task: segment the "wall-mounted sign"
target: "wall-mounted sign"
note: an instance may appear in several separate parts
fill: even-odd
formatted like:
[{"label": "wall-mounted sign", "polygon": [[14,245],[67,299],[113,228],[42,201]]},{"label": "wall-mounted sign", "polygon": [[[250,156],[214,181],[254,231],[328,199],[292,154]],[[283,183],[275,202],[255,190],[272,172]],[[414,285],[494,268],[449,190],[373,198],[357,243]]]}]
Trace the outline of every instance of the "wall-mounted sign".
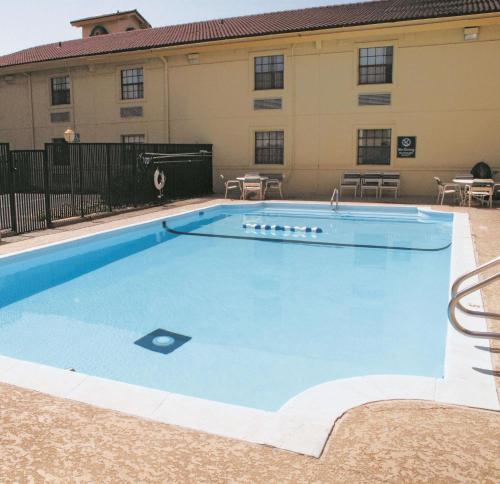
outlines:
[{"label": "wall-mounted sign", "polygon": [[416,158],[416,136],[399,136],[397,140],[397,158]]}]

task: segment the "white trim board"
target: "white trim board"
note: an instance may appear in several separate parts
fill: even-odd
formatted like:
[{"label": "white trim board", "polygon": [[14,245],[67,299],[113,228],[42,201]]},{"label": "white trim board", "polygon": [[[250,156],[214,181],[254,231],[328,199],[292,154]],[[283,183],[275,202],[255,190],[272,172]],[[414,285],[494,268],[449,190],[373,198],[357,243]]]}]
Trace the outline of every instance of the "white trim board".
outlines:
[{"label": "white trim board", "polygon": [[[164,423],[182,426],[204,432],[261,444],[316,457],[320,456],[335,422],[343,413],[357,406],[374,401],[404,399],[423,400],[496,410],[500,410],[489,351],[481,349],[490,347],[488,340],[472,339],[461,334],[448,324],[444,375],[443,379],[397,375],[377,375],[335,380],[310,388],[289,400],[276,413],[171,393],[6,357],[0,355],[0,381],[56,396],[66,398]],[[451,281],[475,267],[475,255],[467,214],[454,213],[453,242],[451,256]],[[71,239],[75,240],[183,215],[224,204],[212,204],[173,215],[160,217]],[[486,321],[462,315],[465,324],[480,330],[486,330]],[[468,297],[466,303],[482,308],[482,298],[479,292]],[[60,245],[70,240],[42,246]],[[17,252],[0,257],[8,257],[22,252]],[[479,372],[473,368],[479,368],[487,371]],[[24,252],[42,248],[37,247]]]}]

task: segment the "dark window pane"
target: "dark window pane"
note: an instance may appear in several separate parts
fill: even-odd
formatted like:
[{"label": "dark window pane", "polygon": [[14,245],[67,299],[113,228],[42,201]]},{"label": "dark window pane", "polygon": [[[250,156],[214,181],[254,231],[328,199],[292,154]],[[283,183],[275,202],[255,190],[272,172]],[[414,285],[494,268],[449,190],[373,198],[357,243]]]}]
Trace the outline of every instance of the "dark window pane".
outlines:
[{"label": "dark window pane", "polygon": [[255,164],[284,164],[284,131],[266,131],[264,132],[255,132]]},{"label": "dark window pane", "polygon": [[65,76],[63,77],[56,77],[51,79],[51,89],[52,105],[59,105],[70,104],[70,76]]},{"label": "dark window pane", "polygon": [[375,164],[386,165],[390,164],[391,156],[391,129],[362,129],[358,131],[358,164]]},{"label": "dark window pane", "polygon": [[143,68],[136,68],[134,69],[127,69],[121,71],[121,79],[122,99],[142,99],[144,96],[144,87]]},{"label": "dark window pane", "polygon": [[384,47],[363,48],[359,49],[359,84],[369,84],[392,83],[393,63],[393,46],[388,46]]},{"label": "dark window pane", "polygon": [[275,56],[255,57],[255,90],[276,89],[282,89],[284,86],[284,78],[283,74],[284,70],[284,55],[279,55]]}]

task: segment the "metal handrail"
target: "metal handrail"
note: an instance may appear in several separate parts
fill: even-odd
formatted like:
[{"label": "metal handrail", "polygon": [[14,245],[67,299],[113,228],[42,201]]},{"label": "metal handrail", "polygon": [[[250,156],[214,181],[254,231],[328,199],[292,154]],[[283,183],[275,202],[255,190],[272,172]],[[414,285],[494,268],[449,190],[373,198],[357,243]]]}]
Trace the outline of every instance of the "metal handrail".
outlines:
[{"label": "metal handrail", "polygon": [[338,188],[334,188],[331,199],[330,204],[333,210],[333,205],[334,199],[336,200],[335,209],[335,211],[338,211],[339,201],[339,192]]},{"label": "metal handrail", "polygon": [[448,313],[450,321],[457,330],[468,336],[479,338],[494,339],[500,339],[500,333],[476,331],[465,328],[458,322],[456,315],[456,308],[466,314],[476,317],[482,317],[492,319],[500,319],[500,314],[491,312],[471,310],[465,307],[461,304],[461,299],[470,294],[479,290],[495,281],[500,279],[500,271],[464,289],[460,289],[460,286],[467,280],[479,274],[500,264],[500,256],[478,267],[474,270],[467,273],[458,278],[451,287],[451,300],[448,307]]}]

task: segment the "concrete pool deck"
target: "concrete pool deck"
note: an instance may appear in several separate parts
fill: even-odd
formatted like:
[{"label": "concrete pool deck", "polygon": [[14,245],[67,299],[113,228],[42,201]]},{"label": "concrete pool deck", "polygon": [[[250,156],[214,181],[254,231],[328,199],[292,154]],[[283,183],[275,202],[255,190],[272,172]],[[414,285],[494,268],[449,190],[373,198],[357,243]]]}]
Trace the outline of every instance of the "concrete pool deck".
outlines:
[{"label": "concrete pool deck", "polygon": [[[186,208],[184,203],[167,210],[163,209],[157,209],[126,214],[70,226],[9,239],[5,243],[0,246],[0,253],[6,253],[44,244],[50,242],[54,242],[54,239],[63,240],[87,233],[93,233],[105,229],[101,224],[106,224],[106,228],[151,219],[163,215],[162,210],[166,214],[170,214],[174,211],[180,211]],[[496,251],[498,251],[498,243],[500,231],[500,210],[469,209],[472,225],[472,229],[476,244],[476,248],[480,255],[481,263],[481,251],[483,251],[485,260],[494,256]],[[498,289],[495,294],[494,288],[490,288],[491,295],[486,294],[486,304],[489,309],[494,309],[493,305],[498,304]],[[332,446],[332,438],[335,439],[337,426],[347,417],[343,417],[335,426],[333,435],[330,439],[327,449],[319,461],[324,459],[326,454]],[[489,424],[489,429],[496,429],[495,424],[500,416],[497,414],[492,414],[493,424]],[[251,444],[237,443],[227,440],[228,449],[234,445],[248,445],[255,449]],[[431,408],[447,408],[436,404],[422,404],[423,405],[431,405]],[[478,410],[460,409],[461,412],[482,412]],[[2,405],[2,412],[6,409],[10,410],[11,405]],[[492,355],[498,359],[498,354],[493,351]],[[229,480],[234,480],[238,476],[232,475]],[[385,403],[380,405],[397,405],[394,403]],[[161,428],[168,427],[160,424],[155,424]],[[280,453],[283,455],[290,455],[279,451],[271,451]],[[457,209],[453,208],[456,211],[467,211],[464,209]],[[129,451],[134,453],[133,444]],[[493,450],[496,445],[489,445]],[[15,404],[12,411],[15,415]],[[194,432],[185,430],[191,435]],[[221,438],[210,436],[210,438],[220,439]],[[354,412],[360,409],[355,409],[348,413]],[[195,208],[195,204],[193,206],[188,208]],[[370,408],[373,404],[366,406]],[[140,419],[133,419],[140,422]],[[124,418],[134,418],[122,416]],[[337,450],[335,442],[333,444]],[[21,391],[30,391],[18,389]],[[405,405],[410,402],[404,402]],[[454,407],[448,407],[450,410]],[[33,411],[36,413],[36,407]],[[179,466],[183,464],[180,461]],[[182,454],[183,450],[179,449]],[[62,400],[60,402],[66,402]],[[93,407],[87,407],[93,409]]]}]

